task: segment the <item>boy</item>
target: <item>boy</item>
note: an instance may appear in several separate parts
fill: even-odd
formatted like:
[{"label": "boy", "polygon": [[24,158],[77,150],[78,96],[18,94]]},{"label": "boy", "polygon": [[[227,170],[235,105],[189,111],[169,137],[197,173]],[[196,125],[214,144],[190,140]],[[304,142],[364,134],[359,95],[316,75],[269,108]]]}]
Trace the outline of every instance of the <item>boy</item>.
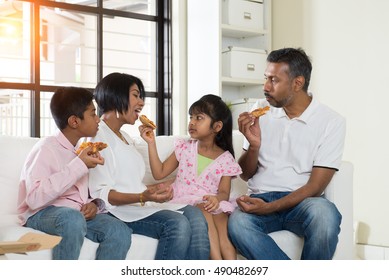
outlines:
[{"label": "boy", "polygon": [[52,98],[50,105],[51,112],[59,131],[54,135],[40,140],[34,147],[28,156],[22,170],[19,188],[18,211],[21,224],[44,232],[49,234],[61,236],[62,240],[53,250],[53,259],[78,259],[83,242],[85,237],[100,244],[96,254],[96,259],[125,259],[131,243],[131,233],[129,228],[119,220],[107,214],[101,213],[105,205],[98,199],[90,200],[88,188],[88,168],[93,168],[100,164],[104,164],[104,160],[99,154],[89,155],[91,148],[86,148],[77,157],[75,147],[81,137],[94,137],[98,130],[99,121],[93,101],[93,94],[82,88],[66,87],[57,89]]}]

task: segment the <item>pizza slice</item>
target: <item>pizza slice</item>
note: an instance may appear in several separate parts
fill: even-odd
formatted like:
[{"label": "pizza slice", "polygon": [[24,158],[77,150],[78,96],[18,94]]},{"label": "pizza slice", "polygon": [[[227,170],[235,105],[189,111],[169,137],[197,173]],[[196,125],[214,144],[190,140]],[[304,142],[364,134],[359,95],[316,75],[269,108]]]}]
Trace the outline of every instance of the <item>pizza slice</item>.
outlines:
[{"label": "pizza slice", "polygon": [[266,106],[262,108],[258,108],[252,111],[251,114],[255,117],[257,118],[261,116],[266,114],[270,109],[270,107],[268,106]]},{"label": "pizza slice", "polygon": [[88,147],[90,147],[92,148],[89,154],[95,154],[100,151],[104,149],[108,146],[106,143],[100,142],[82,142],[76,152],[78,154],[80,154],[82,150],[83,150]]},{"label": "pizza slice", "polygon": [[142,114],[139,118],[143,125],[150,127],[153,129],[155,129],[157,127],[154,122],[150,120],[147,116],[143,115]]},{"label": "pizza slice", "polygon": [[[148,126],[146,127],[150,127],[154,130],[157,127],[155,123],[148,118],[147,116],[143,115],[142,114],[139,118],[143,125]],[[146,132],[146,135],[148,136],[150,135],[150,131]]]}]

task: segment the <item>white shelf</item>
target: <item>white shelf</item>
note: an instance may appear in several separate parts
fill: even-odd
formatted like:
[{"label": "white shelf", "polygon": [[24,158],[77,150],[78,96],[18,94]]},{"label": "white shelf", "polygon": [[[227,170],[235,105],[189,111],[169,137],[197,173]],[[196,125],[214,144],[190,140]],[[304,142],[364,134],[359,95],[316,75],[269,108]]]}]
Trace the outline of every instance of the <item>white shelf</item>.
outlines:
[{"label": "white shelf", "polygon": [[267,34],[269,33],[265,30],[255,29],[249,29],[236,26],[233,26],[225,24],[221,24],[221,27],[223,36],[227,37],[238,38],[245,38],[258,36],[262,36]]},{"label": "white shelf", "polygon": [[263,79],[245,79],[226,77],[222,77],[222,81],[223,85],[230,86],[243,86],[241,87],[248,86],[260,86],[264,84],[265,80]]},{"label": "white shelf", "polygon": [[[263,78],[263,73],[265,69],[261,70],[258,76],[250,76],[251,79],[231,78],[227,72],[223,71],[223,50],[229,47],[263,50],[267,53],[271,51],[272,34],[271,21],[271,4],[272,0],[263,0],[263,24],[253,25],[247,25],[250,27],[244,27],[238,24],[231,24],[235,21],[223,21],[223,0],[194,0],[192,1],[187,1],[187,26],[188,30],[187,37],[187,51],[188,55],[187,66],[188,67],[187,78],[188,97],[187,102],[189,106],[207,92],[211,92],[220,96],[225,100],[234,100],[242,98],[258,98],[263,96],[263,86],[265,82]],[[204,61],[207,61],[207,67],[204,67]]]},{"label": "white shelf", "polygon": [[[223,76],[223,64],[222,60],[223,51],[229,47],[243,48],[248,49],[263,50],[268,54],[271,50],[271,0],[265,0],[263,3],[263,16],[263,24],[260,23],[256,25],[249,24],[245,27],[238,25],[231,24],[231,22],[241,22],[239,21],[220,21],[219,25],[220,35],[220,72],[221,76],[219,76],[221,97],[222,96],[224,100],[229,100],[229,101],[242,98],[258,98],[263,96],[263,86],[265,83],[262,72],[257,76],[250,76],[251,79],[237,78],[233,78],[227,75]],[[222,11],[224,0],[219,1],[220,14],[222,17]]]}]

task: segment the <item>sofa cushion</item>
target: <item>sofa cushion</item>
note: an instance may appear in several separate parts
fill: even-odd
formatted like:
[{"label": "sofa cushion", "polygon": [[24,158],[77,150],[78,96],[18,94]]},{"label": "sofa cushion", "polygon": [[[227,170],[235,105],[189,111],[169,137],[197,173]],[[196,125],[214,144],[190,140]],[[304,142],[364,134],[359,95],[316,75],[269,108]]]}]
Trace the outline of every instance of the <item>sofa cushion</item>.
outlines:
[{"label": "sofa cushion", "polygon": [[[146,142],[140,137],[133,137],[136,148],[142,156],[145,162],[146,169],[145,176],[143,182],[145,185],[149,185],[164,181],[171,178],[174,178],[176,174],[176,170],[166,178],[161,180],[155,180],[152,175],[150,166],[149,162],[148,151],[148,146]],[[172,136],[158,136],[156,139],[156,143],[159,156],[162,162],[174,151],[174,140],[178,137]]]},{"label": "sofa cushion", "polygon": [[301,258],[301,255],[304,242],[303,238],[302,238],[298,236],[292,232],[286,230],[282,230],[280,231],[276,231],[269,234],[271,238],[275,241],[280,248],[287,254],[290,259],[292,259],[296,260]]},{"label": "sofa cushion", "polygon": [[17,217],[16,212],[17,204],[18,188],[21,170],[21,169],[28,154],[35,143],[40,139],[37,138],[23,137],[0,136],[0,157],[1,158],[0,165],[0,214],[1,218],[0,225],[13,224],[17,222],[16,217]]},{"label": "sofa cushion", "polygon": [[[40,231],[18,225],[14,225],[12,226],[0,227],[0,241],[13,241],[17,240],[25,234],[29,232],[40,233]],[[27,252],[24,254],[7,254],[7,259],[14,260],[12,259],[28,260],[32,259],[39,260],[50,260],[52,255],[51,254],[51,250],[40,250],[36,251]]]},{"label": "sofa cushion", "polygon": [[1,217],[0,222],[0,226],[11,225],[16,224],[18,220],[17,219],[17,213],[16,211],[18,195],[18,181],[10,178],[0,177],[0,215]]}]

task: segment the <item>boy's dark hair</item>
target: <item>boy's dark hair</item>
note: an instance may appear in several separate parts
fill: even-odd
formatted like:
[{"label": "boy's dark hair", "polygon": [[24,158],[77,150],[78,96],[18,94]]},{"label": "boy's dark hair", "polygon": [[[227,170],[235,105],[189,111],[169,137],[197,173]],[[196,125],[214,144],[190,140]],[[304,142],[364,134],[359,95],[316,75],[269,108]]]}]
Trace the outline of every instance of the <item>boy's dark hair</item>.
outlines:
[{"label": "boy's dark hair", "polygon": [[62,130],[66,128],[68,124],[68,118],[73,115],[82,119],[84,118],[84,113],[93,100],[93,94],[85,88],[73,87],[59,87],[55,92],[51,99],[50,106],[51,113],[54,120],[58,128]]},{"label": "boy's dark hair", "polygon": [[306,54],[304,50],[300,48],[297,49],[293,48],[282,48],[284,49],[275,50],[270,53],[267,58],[267,61],[273,63],[284,63],[288,64],[289,68],[289,74],[288,72],[290,78],[294,78],[298,76],[304,76],[305,82],[303,89],[305,91],[307,91],[309,86],[311,75],[312,69],[312,65],[310,59]]},{"label": "boy's dark hair", "polygon": [[97,85],[94,92],[94,96],[97,103],[99,107],[99,113],[100,115],[106,112],[114,110],[118,111],[120,113],[125,113],[128,111],[129,101],[129,90],[132,85],[136,84],[139,88],[140,94],[141,99],[145,100],[145,92],[144,87],[142,81],[138,78],[129,74],[121,73],[114,72],[104,77]]},{"label": "boy's dark hair", "polygon": [[225,151],[229,151],[234,157],[234,152],[232,138],[232,114],[229,108],[223,100],[218,96],[211,94],[207,94],[209,95],[205,95],[191,105],[189,109],[189,115],[203,113],[207,115],[211,118],[211,128],[214,123],[220,121],[223,123],[223,127],[216,136],[215,141],[216,145],[223,149]]}]

